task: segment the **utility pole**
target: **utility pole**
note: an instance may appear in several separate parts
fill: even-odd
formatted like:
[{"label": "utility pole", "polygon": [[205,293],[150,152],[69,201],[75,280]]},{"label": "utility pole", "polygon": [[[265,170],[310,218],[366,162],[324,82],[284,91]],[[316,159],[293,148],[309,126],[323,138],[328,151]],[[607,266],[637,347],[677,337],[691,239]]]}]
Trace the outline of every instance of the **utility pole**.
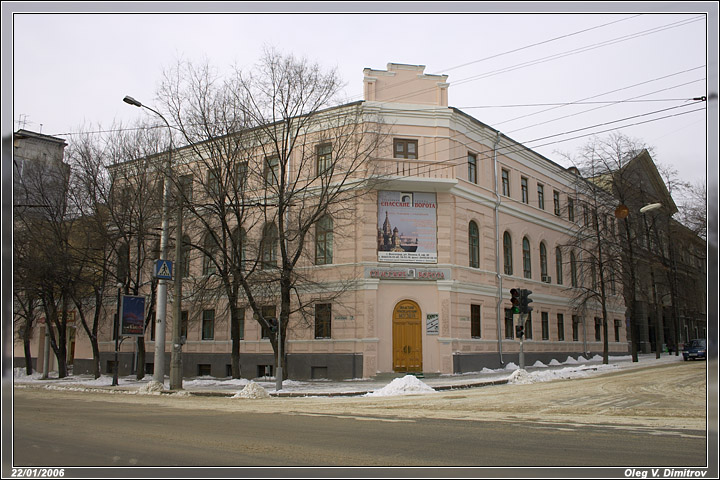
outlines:
[{"label": "utility pole", "polygon": [[182,231],[183,225],[182,200],[183,192],[177,191],[177,217],[175,255],[174,280],[174,298],[175,296],[173,319],[173,338],[171,354],[170,377],[170,390],[182,390],[182,349],[183,341],[180,334],[182,322],[182,304],[181,300],[182,292]]}]

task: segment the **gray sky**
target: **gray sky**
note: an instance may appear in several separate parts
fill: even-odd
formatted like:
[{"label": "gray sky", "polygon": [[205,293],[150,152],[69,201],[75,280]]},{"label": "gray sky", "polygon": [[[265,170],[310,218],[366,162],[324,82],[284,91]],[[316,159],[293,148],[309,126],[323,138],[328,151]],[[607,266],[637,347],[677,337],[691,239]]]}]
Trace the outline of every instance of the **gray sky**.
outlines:
[{"label": "gray sky", "polygon": [[[239,4],[119,4],[138,13],[101,13],[118,5],[88,4],[51,4],[57,12],[12,14],[12,129],[24,128],[72,140],[72,133],[83,129],[110,128],[114,122],[130,123],[145,113],[121,101],[128,94],[152,107],[162,71],[180,59],[209,62],[220,69],[236,64],[248,69],[259,60],[263,46],[272,46],[283,52],[304,56],[328,68],[336,67],[347,84],[346,95],[349,101],[362,99],[362,68],[384,69],[389,62],[426,65],[426,73],[448,74],[449,103],[564,166],[570,166],[557,152],[575,153],[593,132],[605,137],[609,130],[620,131],[655,148],[655,161],[676,167],[681,178],[693,182],[706,181],[707,103],[693,103],[693,98],[705,96],[717,86],[717,57],[707,51],[708,18],[703,13],[711,5],[691,4],[579,4],[581,14],[531,13],[500,14],[489,5],[478,4],[486,13],[450,13],[451,4],[405,4],[405,11],[425,8],[436,13],[381,13],[393,4],[364,5],[364,13],[317,13],[317,8],[339,9],[341,4],[313,4],[306,13],[209,13],[213,8],[238,12]],[[33,10],[33,3],[12,5],[3,4],[3,23],[9,11]],[[196,13],[141,13],[152,8],[182,9]],[[280,10],[281,4],[256,4],[254,9]],[[520,4],[506,3],[494,7],[519,12]],[[3,135],[9,134],[9,124],[3,116]],[[601,8],[610,13],[589,12],[587,8]]]}]

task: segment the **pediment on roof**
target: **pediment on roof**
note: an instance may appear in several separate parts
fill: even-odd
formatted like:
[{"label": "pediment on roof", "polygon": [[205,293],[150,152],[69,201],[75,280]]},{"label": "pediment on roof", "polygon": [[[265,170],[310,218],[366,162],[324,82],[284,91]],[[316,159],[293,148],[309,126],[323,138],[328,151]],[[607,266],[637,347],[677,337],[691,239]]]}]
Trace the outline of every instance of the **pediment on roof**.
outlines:
[{"label": "pediment on roof", "polygon": [[628,172],[632,172],[632,177],[639,183],[638,187],[642,189],[645,197],[649,203],[659,202],[668,207],[671,215],[678,211],[677,207],[672,197],[649,152],[645,148],[625,164],[622,170]]}]

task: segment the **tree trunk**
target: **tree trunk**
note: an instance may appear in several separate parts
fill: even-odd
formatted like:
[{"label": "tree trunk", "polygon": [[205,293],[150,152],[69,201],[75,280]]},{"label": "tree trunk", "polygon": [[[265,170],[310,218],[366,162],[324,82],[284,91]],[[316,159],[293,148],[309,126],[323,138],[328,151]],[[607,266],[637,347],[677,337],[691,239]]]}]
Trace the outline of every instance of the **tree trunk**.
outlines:
[{"label": "tree trunk", "polygon": [[28,376],[32,375],[33,371],[32,363],[31,348],[29,335],[26,331],[23,337],[24,355],[25,359],[26,373]]},{"label": "tree trunk", "polygon": [[232,340],[231,361],[231,374],[233,379],[237,379],[241,378],[240,363],[240,330],[239,319],[237,314],[237,310],[233,308],[231,315],[231,336]]},{"label": "tree trunk", "polygon": [[145,370],[146,354],[144,337],[140,335],[137,339],[137,359],[136,380],[142,380],[145,375]]}]

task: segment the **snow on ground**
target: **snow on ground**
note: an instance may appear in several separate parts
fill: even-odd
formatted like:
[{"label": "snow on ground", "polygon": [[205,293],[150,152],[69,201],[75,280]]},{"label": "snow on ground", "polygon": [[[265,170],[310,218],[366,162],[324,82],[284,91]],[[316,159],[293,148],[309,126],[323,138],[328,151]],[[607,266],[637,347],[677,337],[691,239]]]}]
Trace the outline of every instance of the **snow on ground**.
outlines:
[{"label": "snow on ground", "polygon": [[252,381],[250,381],[245,387],[244,389],[235,394],[232,398],[244,398],[253,399],[270,398],[270,394],[261,386]]},{"label": "snow on ground", "polygon": [[[618,369],[650,364],[682,361],[682,356],[663,355],[657,360],[654,354],[640,354],[640,363],[633,363],[630,355],[609,357],[609,365],[602,365],[602,357],[595,355],[590,361],[581,356],[576,359],[569,357],[562,362],[554,358],[546,364],[539,362],[523,370],[510,361],[504,368],[494,369],[484,368],[480,371],[461,374],[445,374],[437,376],[429,376],[422,381],[411,375],[395,379],[389,383],[372,379],[357,379],[337,381],[327,379],[307,381],[284,380],[280,392],[305,395],[341,393],[374,396],[388,396],[433,393],[438,386],[458,386],[486,381],[507,380],[509,384],[535,383],[563,379],[581,378]],[[51,372],[46,380],[40,373],[26,374],[24,368],[15,368],[13,381],[16,386],[39,385],[52,389],[95,391],[122,394],[145,394],[158,395],[163,390],[170,390],[167,376],[162,389],[149,375],[138,381],[134,375],[119,378],[119,387],[112,387],[112,375],[103,375],[97,379],[87,374],[70,375],[59,380],[57,372]],[[245,393],[250,396],[275,391],[275,377],[264,377],[251,380],[203,376],[183,380],[183,392],[216,391],[239,395],[251,384],[256,384]]]},{"label": "snow on ground", "polygon": [[437,391],[412,375],[406,375],[406,376],[392,380],[392,382],[386,386],[378,390],[376,390],[365,395],[370,397],[385,396],[406,395],[419,394],[434,393]]}]

